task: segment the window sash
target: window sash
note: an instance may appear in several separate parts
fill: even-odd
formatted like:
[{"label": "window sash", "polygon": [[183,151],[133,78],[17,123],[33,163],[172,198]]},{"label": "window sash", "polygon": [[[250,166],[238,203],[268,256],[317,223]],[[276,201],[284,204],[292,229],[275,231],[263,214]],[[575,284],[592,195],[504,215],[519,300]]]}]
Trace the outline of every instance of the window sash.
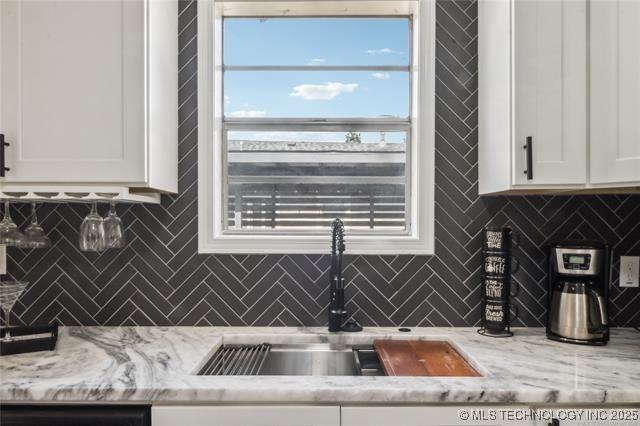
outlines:
[{"label": "window sash", "polygon": [[[349,183],[391,183],[404,185],[404,230],[374,229],[349,229],[353,233],[372,236],[397,235],[409,235],[412,231],[412,201],[411,168],[412,127],[413,83],[412,79],[413,61],[413,26],[410,14],[401,15],[395,14],[389,17],[406,17],[409,22],[409,63],[405,65],[227,65],[223,63],[221,67],[221,84],[224,88],[225,71],[253,71],[276,72],[297,71],[302,72],[325,71],[396,72],[404,72],[409,74],[409,105],[407,117],[356,117],[344,118],[322,117],[228,117],[222,113],[222,128],[223,132],[222,145],[222,179],[223,191],[222,214],[220,218],[222,235],[287,235],[324,234],[327,230],[310,228],[298,229],[241,229],[228,226],[229,210],[229,186],[233,183],[306,183],[312,180],[316,183],[344,183],[345,177],[334,177],[312,178],[300,176],[266,178],[240,177],[229,178],[228,173],[228,131],[270,131],[365,132],[406,132],[405,157],[405,176],[392,178],[360,177],[349,178]],[[374,14],[364,14],[360,16],[347,16],[351,18],[368,18],[381,17]],[[227,109],[222,101],[221,110]],[[330,17],[340,17],[339,13]],[[320,17],[318,15],[304,17]]]},{"label": "window sash", "polygon": [[411,129],[411,122],[410,118],[397,118],[393,117],[385,118],[315,118],[289,118],[251,117],[230,117],[223,120],[223,129],[226,131],[308,131],[347,132],[351,131],[360,132],[377,132],[381,131],[390,132],[409,132]]},{"label": "window sash", "polygon": [[[330,17],[359,18],[378,18],[387,16],[391,18],[406,18],[409,24],[408,65],[255,65],[245,65],[221,64],[221,87],[224,92],[224,78],[227,71],[253,72],[330,71],[381,72],[406,72],[409,77],[408,94],[408,117],[396,119],[411,125],[409,117],[413,116],[413,103],[414,83],[413,79],[414,63],[414,50],[413,42],[414,36],[413,13],[417,4],[417,0],[375,0],[371,1],[364,0],[348,1],[342,0],[335,2],[325,0],[313,2],[298,1],[292,2],[278,2],[279,5],[287,5],[287,13],[283,14],[245,15],[241,13],[236,16],[229,7],[234,8],[238,7],[242,10],[255,10],[270,2],[260,1],[256,2],[232,0],[226,3],[220,2],[224,9],[221,14],[223,27],[225,18],[241,17],[258,18],[276,17],[285,19]],[[285,119],[289,123],[298,123],[306,121],[318,122],[322,121],[331,122],[334,118],[300,118],[242,117],[247,122],[262,122],[269,123],[278,120],[285,124]],[[389,121],[389,118],[369,117],[338,119],[349,124],[358,124],[355,122],[378,122]],[[223,125],[227,123],[242,122],[240,117],[226,117],[224,101],[221,107]],[[363,7],[371,13],[354,14],[353,11]],[[314,12],[298,15],[295,11],[299,9]],[[324,8],[331,11],[335,6],[339,8],[331,14],[323,13]],[[384,10],[389,11],[383,15],[374,12]],[[267,10],[275,10],[271,4]],[[224,60],[224,51],[219,55]],[[353,128],[353,131],[366,131]]]},{"label": "window sash", "polygon": [[[408,235],[352,235],[349,239],[349,252],[360,254],[397,254],[430,255],[434,253],[434,192],[433,181],[434,177],[435,87],[435,25],[436,6],[434,0],[334,1],[298,1],[294,2],[254,1],[203,0],[198,2],[198,88],[198,147],[199,153],[198,172],[199,182],[198,189],[198,249],[200,253],[244,254],[249,253],[326,253],[326,235],[259,235],[253,234],[223,235],[217,218],[222,212],[222,157],[223,132],[222,118],[222,20],[225,15],[234,16],[311,16],[320,14],[331,15],[389,15],[412,14],[412,60],[416,67],[410,71],[413,79],[412,92],[412,161],[411,177],[413,182],[412,205],[412,233]],[[304,15],[298,6],[306,9]],[[420,139],[420,145],[415,145],[416,139]]]},{"label": "window sash", "polygon": [[345,177],[309,177],[299,176],[266,178],[240,177],[230,178],[228,174],[228,131],[333,131],[342,132],[355,131],[360,132],[401,131],[406,133],[405,156],[405,175],[401,177],[350,177],[348,183],[357,183],[404,184],[404,229],[400,230],[376,229],[349,229],[350,233],[369,236],[402,235],[410,235],[412,231],[412,190],[411,169],[412,165],[411,154],[412,145],[411,124],[409,119],[383,118],[363,119],[365,118],[340,119],[259,118],[234,118],[232,122],[223,122],[222,151],[222,181],[223,191],[222,214],[220,218],[221,231],[223,235],[237,235],[241,234],[264,235],[285,235],[326,234],[326,229],[303,228],[299,229],[241,229],[228,227],[229,207],[229,187],[231,183],[299,183],[303,184],[312,181],[316,183],[345,183]]},{"label": "window sash", "polygon": [[[287,2],[263,1],[203,0],[198,3],[198,34],[202,43],[198,43],[199,60],[198,65],[198,119],[201,124],[198,134],[199,164],[198,243],[199,253],[326,253],[326,233],[301,236],[299,232],[286,235],[260,235],[252,234],[224,235],[216,218],[222,213],[222,155],[223,136],[222,41],[222,21],[225,16],[285,16],[350,15],[383,16],[412,15],[412,62],[416,65],[410,72],[412,80],[411,97],[412,139],[411,178],[414,183],[411,197],[412,231],[410,235],[359,235],[355,232],[351,232],[349,252],[360,254],[398,254],[429,255],[434,253],[433,219],[434,207],[433,192],[434,167],[435,49],[435,0],[329,1],[320,0]],[[243,10],[232,12],[236,6]],[[420,138],[420,145],[415,144]]]},{"label": "window sash", "polygon": [[365,72],[372,71],[403,72],[410,72],[411,68],[411,64],[406,65],[223,65],[223,71],[298,71],[361,71]]},{"label": "window sash", "polygon": [[349,17],[369,16],[382,17],[388,16],[393,17],[412,16],[417,10],[419,0],[321,0],[268,1],[226,0],[215,0],[216,12],[218,16],[225,17],[320,17],[325,16],[338,17],[342,16]]}]

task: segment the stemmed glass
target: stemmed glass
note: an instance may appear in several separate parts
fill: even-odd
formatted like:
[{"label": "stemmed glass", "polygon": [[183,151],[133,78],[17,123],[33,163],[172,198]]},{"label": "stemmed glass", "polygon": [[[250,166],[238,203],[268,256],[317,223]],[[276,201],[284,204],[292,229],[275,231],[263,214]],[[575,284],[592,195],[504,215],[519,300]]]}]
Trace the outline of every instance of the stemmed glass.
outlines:
[{"label": "stemmed glass", "polygon": [[0,282],[0,306],[4,312],[5,318],[6,332],[4,338],[0,341],[12,341],[13,339],[10,334],[10,314],[13,307],[20,296],[24,291],[28,283],[17,281],[7,281],[5,282]]},{"label": "stemmed glass", "polygon": [[93,201],[90,213],[86,216],[81,225],[79,237],[79,246],[81,251],[90,252],[102,252],[105,248],[105,236],[104,221],[97,211],[97,202]]},{"label": "stemmed glass", "polygon": [[43,228],[39,225],[36,213],[36,203],[32,203],[31,222],[25,230],[24,229],[25,241],[19,245],[20,247],[29,248],[45,248],[51,246],[51,241],[47,236]]},{"label": "stemmed glass", "polygon": [[7,201],[5,201],[5,206],[4,217],[0,223],[0,245],[15,246],[21,246],[25,240],[25,236],[18,227],[13,221],[10,214],[10,203]]},{"label": "stemmed glass", "polygon": [[110,201],[110,209],[108,215],[104,220],[105,242],[106,248],[121,248],[125,246],[126,242],[126,238],[123,227],[122,220],[117,215],[115,207],[115,201]]}]

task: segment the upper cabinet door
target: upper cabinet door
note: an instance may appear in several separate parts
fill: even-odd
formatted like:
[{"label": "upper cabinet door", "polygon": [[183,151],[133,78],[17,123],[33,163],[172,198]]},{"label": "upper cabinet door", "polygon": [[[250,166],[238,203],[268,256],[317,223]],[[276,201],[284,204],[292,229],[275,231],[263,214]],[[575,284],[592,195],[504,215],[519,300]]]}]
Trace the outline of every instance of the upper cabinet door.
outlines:
[{"label": "upper cabinet door", "polygon": [[591,0],[591,157],[590,182],[595,184],[640,183],[640,0]]},{"label": "upper cabinet door", "polygon": [[1,51],[0,56],[1,78],[0,90],[1,98],[0,131],[10,145],[6,150],[8,171],[3,182],[144,182],[147,173],[145,161],[144,2],[139,0],[58,1],[54,0],[40,1],[2,0],[0,4]]},{"label": "upper cabinet door", "polygon": [[[545,0],[514,1],[512,5],[513,63],[514,71],[512,85],[514,96],[514,117],[513,182],[517,185],[557,185],[586,183],[586,121],[587,111],[586,0],[549,1]],[[529,137],[531,150],[524,148]],[[528,155],[532,168],[528,167]]]}]

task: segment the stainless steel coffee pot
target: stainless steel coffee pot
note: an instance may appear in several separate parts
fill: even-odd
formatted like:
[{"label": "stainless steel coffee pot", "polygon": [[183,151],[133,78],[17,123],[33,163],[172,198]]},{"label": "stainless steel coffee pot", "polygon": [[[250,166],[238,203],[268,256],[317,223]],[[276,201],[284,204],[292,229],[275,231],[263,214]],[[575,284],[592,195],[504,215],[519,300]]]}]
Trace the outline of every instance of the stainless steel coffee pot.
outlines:
[{"label": "stainless steel coffee pot", "polygon": [[605,344],[609,339],[608,313],[607,312],[609,276],[608,272],[609,258],[608,246],[601,243],[585,241],[567,241],[550,247],[547,323],[547,338],[566,342],[590,344]]},{"label": "stainless steel coffee pot", "polygon": [[577,281],[579,282],[561,281],[556,283],[551,296],[550,317],[550,331],[567,339],[590,341],[603,338],[608,326],[606,307],[603,297],[598,291],[594,282]]}]

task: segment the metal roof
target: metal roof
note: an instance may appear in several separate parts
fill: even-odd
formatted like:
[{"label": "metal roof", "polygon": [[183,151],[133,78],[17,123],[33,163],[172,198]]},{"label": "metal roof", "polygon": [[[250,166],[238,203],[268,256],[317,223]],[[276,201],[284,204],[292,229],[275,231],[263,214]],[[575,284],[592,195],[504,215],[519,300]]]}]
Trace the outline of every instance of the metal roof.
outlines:
[{"label": "metal roof", "polygon": [[228,140],[228,152],[339,152],[390,153],[405,153],[405,143],[357,143],[335,142],[298,142],[276,141],[254,141]]}]

